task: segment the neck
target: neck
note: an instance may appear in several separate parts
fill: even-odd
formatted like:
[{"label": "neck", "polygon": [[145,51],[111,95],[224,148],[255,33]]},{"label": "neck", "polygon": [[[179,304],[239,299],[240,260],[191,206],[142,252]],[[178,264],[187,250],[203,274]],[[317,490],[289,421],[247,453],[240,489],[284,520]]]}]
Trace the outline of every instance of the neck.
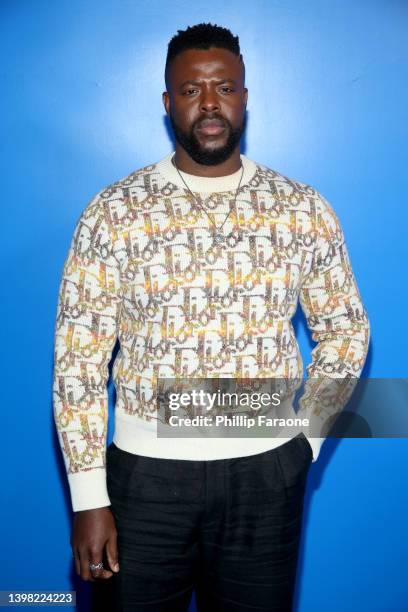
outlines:
[{"label": "neck", "polygon": [[239,143],[230,157],[222,163],[215,165],[208,165],[200,164],[193,160],[181,146],[177,142],[174,158],[174,162],[177,168],[181,171],[190,174],[205,177],[220,177],[235,173],[241,166],[240,150]]}]

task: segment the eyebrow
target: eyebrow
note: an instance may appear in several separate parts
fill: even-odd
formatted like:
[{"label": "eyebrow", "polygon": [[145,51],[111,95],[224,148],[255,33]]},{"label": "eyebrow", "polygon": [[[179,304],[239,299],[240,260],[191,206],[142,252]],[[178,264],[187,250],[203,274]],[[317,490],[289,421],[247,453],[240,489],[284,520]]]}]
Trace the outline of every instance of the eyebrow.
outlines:
[{"label": "eyebrow", "polygon": [[[203,82],[197,80],[191,79],[193,80],[187,80],[182,83],[181,83],[179,87],[182,88],[187,85],[199,85]],[[236,86],[236,82],[234,79],[230,78],[225,78],[227,79],[222,79],[217,81],[218,86],[219,85],[225,83],[232,83]]]}]

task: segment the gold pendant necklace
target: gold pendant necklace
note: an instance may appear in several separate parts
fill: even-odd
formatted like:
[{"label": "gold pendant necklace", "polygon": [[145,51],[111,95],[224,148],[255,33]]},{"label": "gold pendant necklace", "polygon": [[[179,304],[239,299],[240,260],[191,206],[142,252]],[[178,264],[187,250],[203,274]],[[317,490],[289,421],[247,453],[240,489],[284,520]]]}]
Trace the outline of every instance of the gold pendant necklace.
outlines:
[{"label": "gold pendant necklace", "polygon": [[[184,184],[194,200],[197,206],[203,210],[215,228],[215,232],[213,236],[213,241],[215,245],[220,245],[233,235],[232,231],[227,237],[223,234],[222,229],[224,225],[236,204],[236,200],[243,176],[244,167],[241,161],[241,174],[239,182],[236,191],[233,205],[227,215],[225,219],[219,228],[217,226],[203,206],[202,207],[187,184],[181,174],[180,171],[175,162],[174,155],[171,160]],[[240,234],[236,240],[238,243],[242,238]]]}]

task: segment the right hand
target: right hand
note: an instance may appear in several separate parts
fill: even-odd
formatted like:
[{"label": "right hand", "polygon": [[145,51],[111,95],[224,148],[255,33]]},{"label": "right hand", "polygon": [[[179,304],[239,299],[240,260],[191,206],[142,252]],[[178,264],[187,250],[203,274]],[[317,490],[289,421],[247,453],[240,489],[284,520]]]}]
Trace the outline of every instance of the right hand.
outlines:
[{"label": "right hand", "polygon": [[[71,545],[75,561],[76,572],[83,580],[95,582],[98,579],[108,579],[115,573],[119,571],[117,542],[117,532],[113,515],[109,506],[105,507],[75,512],[71,540]],[[109,566],[113,572],[107,569],[91,570],[89,566],[91,563],[97,564],[103,561],[103,555],[106,551],[106,556]]]}]

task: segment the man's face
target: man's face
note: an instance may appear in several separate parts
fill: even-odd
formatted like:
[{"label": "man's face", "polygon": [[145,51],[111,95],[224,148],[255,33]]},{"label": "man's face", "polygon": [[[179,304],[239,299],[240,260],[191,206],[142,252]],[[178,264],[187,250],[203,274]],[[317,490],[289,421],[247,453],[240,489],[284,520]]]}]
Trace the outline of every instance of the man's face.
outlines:
[{"label": "man's face", "polygon": [[214,47],[207,50],[191,49],[182,52],[171,62],[167,82],[168,92],[163,93],[163,102],[171,122],[177,142],[181,145],[195,162],[206,165],[217,165],[229,158],[239,142],[245,127],[245,110],[247,99],[247,90],[244,86],[244,68],[239,58],[228,50]]}]

